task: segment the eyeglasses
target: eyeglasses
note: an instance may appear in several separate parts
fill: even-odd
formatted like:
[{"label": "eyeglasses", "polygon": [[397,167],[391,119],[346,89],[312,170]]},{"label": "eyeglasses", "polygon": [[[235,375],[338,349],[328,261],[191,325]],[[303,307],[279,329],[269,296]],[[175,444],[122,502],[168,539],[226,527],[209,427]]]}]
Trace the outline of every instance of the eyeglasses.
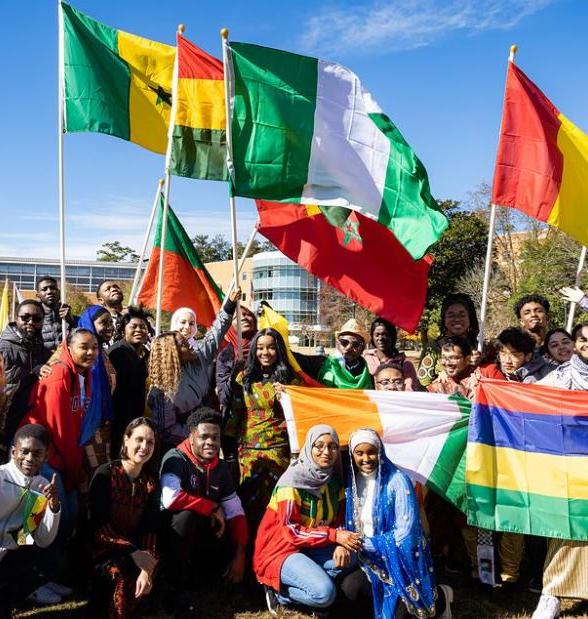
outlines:
[{"label": "eyeglasses", "polygon": [[313,445],[313,449],[314,449],[318,452],[323,452],[326,450],[331,453],[337,453],[339,449],[339,446],[335,443],[328,443],[326,444],[322,443],[318,443]]},{"label": "eyeglasses", "polygon": [[386,387],[385,386],[393,385],[396,386],[403,386],[405,382],[403,378],[395,379],[390,379],[384,378],[386,379],[378,380],[377,379],[376,384]]},{"label": "eyeglasses", "polygon": [[344,338],[339,338],[338,341],[339,345],[343,348],[351,347],[352,349],[356,350],[360,349],[363,345],[362,341],[355,340],[351,340]]},{"label": "eyeglasses", "polygon": [[21,321],[25,323],[30,322],[37,324],[41,323],[43,320],[43,316],[42,316],[38,314],[23,314],[18,316],[18,317]]}]

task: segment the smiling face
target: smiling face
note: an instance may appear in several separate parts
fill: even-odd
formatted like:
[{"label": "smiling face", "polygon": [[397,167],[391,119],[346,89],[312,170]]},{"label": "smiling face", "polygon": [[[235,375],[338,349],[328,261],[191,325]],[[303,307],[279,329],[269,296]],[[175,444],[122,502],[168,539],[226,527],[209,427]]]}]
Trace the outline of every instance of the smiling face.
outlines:
[{"label": "smiling face", "polygon": [[445,346],[441,351],[441,363],[446,373],[449,377],[456,378],[458,377],[466,371],[470,363],[470,356],[464,356],[463,351],[457,346],[453,346],[450,348]]},{"label": "smiling face", "polygon": [[275,365],[277,358],[277,347],[274,338],[270,335],[265,335],[258,338],[256,344],[256,357],[262,369],[268,369]]},{"label": "smiling face", "polygon": [[574,343],[570,337],[566,334],[561,332],[555,332],[549,337],[549,341],[547,343],[547,350],[549,355],[560,364],[569,361],[574,351]]},{"label": "smiling face", "polygon": [[145,321],[140,318],[132,318],[125,327],[124,332],[124,339],[133,346],[137,348],[146,343],[148,338],[148,330]]},{"label": "smiling face", "polygon": [[191,431],[189,438],[193,454],[200,460],[206,462],[214,459],[218,455],[220,447],[220,428],[217,424],[204,422],[199,424],[196,428]]},{"label": "smiling face", "polygon": [[375,348],[385,354],[387,354],[391,350],[392,346],[392,339],[390,333],[385,325],[379,325],[374,328],[372,336],[372,340]]},{"label": "smiling face", "polygon": [[576,336],[575,343],[575,351],[584,362],[588,363],[588,327],[584,326],[581,330]]},{"label": "smiling face", "polygon": [[532,301],[522,305],[520,312],[520,326],[524,329],[532,333],[543,331],[545,330],[548,324],[548,316],[542,304]]},{"label": "smiling face", "polygon": [[181,363],[187,363],[196,359],[197,355],[190,345],[189,341],[182,335],[179,332],[175,334],[175,339],[178,351],[179,358]]},{"label": "smiling face", "polygon": [[90,333],[76,333],[73,337],[68,347],[73,361],[78,371],[83,372],[93,366],[99,353],[98,343],[95,337]]},{"label": "smiling face", "polygon": [[185,311],[176,316],[175,321],[176,331],[182,335],[183,337],[187,339],[195,335],[197,331],[196,321],[194,315],[190,312]]},{"label": "smiling face", "polygon": [[123,441],[127,457],[125,459],[129,461],[133,464],[142,466],[150,460],[154,452],[155,444],[155,436],[153,431],[148,425],[140,425],[134,428],[130,436],[124,436]]},{"label": "smiling face", "polygon": [[375,389],[378,390],[401,391],[405,391],[405,380],[401,371],[394,368],[387,368],[379,371],[375,378]]},{"label": "smiling face", "polygon": [[466,307],[459,303],[449,305],[445,313],[444,320],[444,325],[447,336],[466,336],[470,326],[469,314]]},{"label": "smiling face", "polygon": [[337,443],[330,434],[323,434],[317,438],[312,447],[312,456],[314,461],[319,467],[324,469],[331,468],[336,462],[339,451],[339,447]]},{"label": "smiling face", "polygon": [[39,439],[30,437],[20,438],[12,448],[11,453],[16,466],[23,475],[30,477],[37,475],[41,467],[47,459],[48,451],[45,445]]},{"label": "smiling face", "polygon": [[341,333],[337,339],[337,349],[343,356],[348,364],[355,363],[362,355],[365,344],[363,338],[357,335],[349,333]]},{"label": "smiling face", "polygon": [[376,471],[379,463],[379,449],[370,443],[360,443],[355,448],[353,452],[353,461],[359,472],[365,475],[368,475]]},{"label": "smiling face", "polygon": [[114,326],[112,317],[110,313],[104,312],[96,318],[93,322],[99,341],[103,344],[108,343],[112,339],[114,331]]},{"label": "smiling face", "polygon": [[[257,329],[257,325],[255,317],[253,313],[246,308],[242,307],[240,309],[241,322],[241,326],[242,334],[246,336],[252,335]],[[234,319],[233,323],[236,327],[236,319]]]},{"label": "smiling face", "polygon": [[17,328],[25,337],[32,338],[41,330],[44,317],[43,313],[38,305],[30,304],[25,304],[20,307],[15,319]]}]

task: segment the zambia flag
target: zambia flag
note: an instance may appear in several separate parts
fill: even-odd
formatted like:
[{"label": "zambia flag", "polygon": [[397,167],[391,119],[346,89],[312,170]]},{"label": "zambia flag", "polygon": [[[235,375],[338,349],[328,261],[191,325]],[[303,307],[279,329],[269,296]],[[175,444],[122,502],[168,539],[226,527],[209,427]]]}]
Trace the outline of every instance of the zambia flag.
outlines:
[{"label": "zambia flag", "polygon": [[167,145],[167,135],[171,106],[172,83],[175,48],[112,28],[94,20],[63,2],[61,4],[62,22],[64,91],[64,132],[92,131],[112,135],[137,144],[155,152],[165,154]]}]

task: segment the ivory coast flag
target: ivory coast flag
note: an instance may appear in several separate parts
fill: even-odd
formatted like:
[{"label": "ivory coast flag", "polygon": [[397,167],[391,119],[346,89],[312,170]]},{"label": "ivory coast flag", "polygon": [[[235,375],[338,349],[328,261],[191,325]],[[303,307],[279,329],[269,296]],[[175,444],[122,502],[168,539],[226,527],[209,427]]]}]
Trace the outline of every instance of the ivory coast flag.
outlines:
[{"label": "ivory coast flag", "polygon": [[169,172],[175,175],[199,179],[214,180],[227,180],[226,155],[226,110],[224,98],[224,75],[222,62],[202,50],[178,33],[177,38],[178,68],[177,79],[174,83],[173,96],[175,100]]},{"label": "ivory coast flag", "polygon": [[299,451],[307,432],[313,425],[324,423],[333,426],[338,433],[342,446],[347,445],[351,433],[359,428],[368,427],[377,431],[383,441],[387,456],[414,480],[426,486],[447,499],[465,512],[465,459],[471,403],[461,396],[416,392],[407,392],[336,389],[327,388],[317,389],[289,386],[281,400],[287,424],[290,446],[293,451]]},{"label": "ivory coast flag", "polygon": [[98,132],[112,135],[130,141],[155,152],[165,154],[167,146],[167,136],[171,105],[172,76],[176,48],[115,29],[92,19],[62,1],[61,5],[63,48],[64,100],[64,132]]}]

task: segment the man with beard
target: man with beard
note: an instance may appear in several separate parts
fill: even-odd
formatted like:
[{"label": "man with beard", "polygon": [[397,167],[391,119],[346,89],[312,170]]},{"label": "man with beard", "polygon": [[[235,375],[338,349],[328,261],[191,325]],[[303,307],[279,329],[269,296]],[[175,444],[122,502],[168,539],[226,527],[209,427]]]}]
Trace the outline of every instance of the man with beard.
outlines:
[{"label": "man with beard", "polygon": [[7,449],[14,434],[27,408],[28,396],[34,383],[38,380],[41,367],[46,363],[51,355],[51,351],[44,346],[41,333],[44,317],[44,309],[42,304],[35,300],[25,300],[17,306],[15,314],[15,322],[9,323],[0,337],[0,354],[3,359],[6,385],[5,390],[6,400],[4,406],[4,410],[0,411],[0,461],[5,462],[7,458]]},{"label": "man with beard", "polygon": [[123,291],[117,282],[112,280],[104,280],[97,288],[96,294],[98,303],[105,307],[110,313],[112,317],[114,325],[114,340],[110,343],[114,343],[123,314]]},{"label": "man with beard", "polygon": [[44,346],[52,352],[56,350],[63,340],[62,322],[65,321],[70,329],[76,326],[77,320],[72,314],[70,306],[61,302],[61,295],[56,279],[49,276],[43,276],[37,282],[36,288],[37,296],[43,307],[44,315],[42,330],[42,337]]},{"label": "man with beard", "polygon": [[543,344],[550,320],[550,306],[549,301],[542,296],[537,294],[532,294],[521,297],[514,306],[514,311],[521,328],[531,336],[535,342],[536,349],[540,348]]}]

